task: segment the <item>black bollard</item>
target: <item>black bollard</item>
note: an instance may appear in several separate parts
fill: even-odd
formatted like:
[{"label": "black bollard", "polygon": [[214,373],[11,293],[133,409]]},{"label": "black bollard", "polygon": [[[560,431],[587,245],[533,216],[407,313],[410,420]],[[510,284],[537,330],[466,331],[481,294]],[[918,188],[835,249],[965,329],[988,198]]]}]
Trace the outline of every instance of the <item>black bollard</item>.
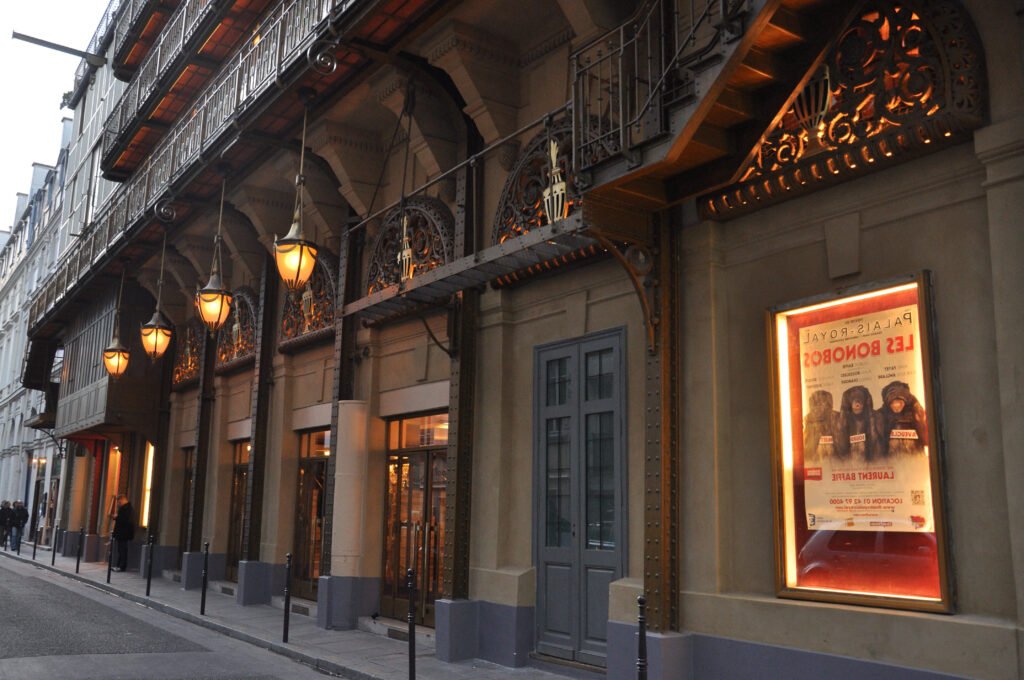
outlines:
[{"label": "black bollard", "polygon": [[285,572],[284,595],[284,610],[283,633],[283,643],[288,643],[289,631],[290,607],[290,588],[291,568],[292,554],[287,552],[286,557]]},{"label": "black bollard", "polygon": [[204,542],[204,553],[202,575],[201,602],[201,615],[205,615],[207,587],[208,583],[208,569],[209,547],[209,542]]},{"label": "black bollard", "polygon": [[57,534],[59,525],[54,527],[54,532],[51,539],[51,566],[55,566],[56,548],[56,540],[58,533]]},{"label": "black bollard", "polygon": [[409,600],[408,615],[407,614],[409,647],[409,680],[415,680],[416,676],[415,651],[415,619],[416,613],[415,594],[415,574],[413,569],[407,569],[407,588]]},{"label": "black bollard", "polygon": [[112,562],[114,539],[113,532],[112,532],[109,539],[108,548],[108,566],[106,578],[106,583],[109,584],[111,580]]},{"label": "black bollard", "polygon": [[82,555],[85,536],[85,530],[83,526],[80,530],[79,541],[78,540],[76,563],[76,574],[78,574],[80,569],[80,564]]},{"label": "black bollard", "polygon": [[639,631],[638,638],[637,673],[637,680],[647,680],[647,666],[648,666],[646,638],[647,633],[645,611],[646,601],[643,596],[639,596],[637,600],[639,612],[638,617],[638,625]]},{"label": "black bollard", "polygon": [[39,540],[39,530],[37,527],[35,534],[33,543],[33,547],[32,560],[35,561],[36,559],[37,548]]},{"label": "black bollard", "polygon": [[148,553],[148,557],[146,571],[147,576],[146,597],[150,597],[151,587],[154,552],[154,536],[150,531],[148,538],[148,544],[149,548]]}]

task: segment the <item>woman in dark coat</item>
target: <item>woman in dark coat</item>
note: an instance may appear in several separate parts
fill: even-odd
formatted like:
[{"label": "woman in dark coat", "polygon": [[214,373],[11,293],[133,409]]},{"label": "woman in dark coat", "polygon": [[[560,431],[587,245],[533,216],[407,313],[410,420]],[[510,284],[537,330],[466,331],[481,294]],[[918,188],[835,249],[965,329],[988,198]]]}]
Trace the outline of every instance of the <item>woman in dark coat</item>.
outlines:
[{"label": "woman in dark coat", "polygon": [[135,525],[133,509],[126,496],[122,494],[118,498],[118,509],[114,520],[113,535],[117,548],[117,563],[116,570],[123,572],[127,567],[127,543],[134,538]]},{"label": "woman in dark coat", "polygon": [[863,461],[872,461],[882,457],[881,434],[877,416],[874,410],[871,395],[865,386],[853,386],[843,393],[840,412],[840,430],[837,445],[837,454],[841,458]]}]

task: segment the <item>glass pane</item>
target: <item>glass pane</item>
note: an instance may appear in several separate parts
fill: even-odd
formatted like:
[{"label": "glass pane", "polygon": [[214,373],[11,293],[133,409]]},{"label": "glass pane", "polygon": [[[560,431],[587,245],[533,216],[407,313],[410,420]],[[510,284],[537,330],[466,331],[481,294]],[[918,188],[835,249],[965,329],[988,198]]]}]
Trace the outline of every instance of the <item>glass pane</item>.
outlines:
[{"label": "glass pane", "polygon": [[391,450],[446,445],[448,441],[448,435],[449,421],[447,413],[398,420],[391,423],[391,435],[389,443]]},{"label": "glass pane", "polygon": [[570,454],[571,436],[570,431],[571,421],[569,417],[547,419],[546,425],[546,545],[550,547],[569,547],[571,540],[570,481]]},{"label": "glass pane", "polygon": [[598,550],[610,550],[615,548],[614,465],[614,421],[612,411],[586,415],[586,528],[587,549]]},{"label": "glass pane", "polygon": [[569,377],[568,374],[568,358],[561,358],[553,360],[547,362],[546,373],[546,406],[553,406],[564,405],[568,398]]},{"label": "glass pane", "polygon": [[600,351],[587,353],[585,361],[586,365],[586,397],[588,401],[593,400],[611,398],[613,394],[614,354],[612,348]]}]

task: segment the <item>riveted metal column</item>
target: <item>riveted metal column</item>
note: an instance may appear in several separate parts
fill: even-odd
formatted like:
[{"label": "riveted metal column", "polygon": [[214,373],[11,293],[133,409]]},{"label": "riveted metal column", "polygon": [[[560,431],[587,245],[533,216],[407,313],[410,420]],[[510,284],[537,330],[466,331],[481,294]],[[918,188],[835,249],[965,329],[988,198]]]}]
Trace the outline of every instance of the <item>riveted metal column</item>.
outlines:
[{"label": "riveted metal column", "polygon": [[342,316],[341,311],[346,303],[356,297],[361,277],[360,267],[364,230],[352,234],[346,231],[341,240],[335,308],[335,334],[331,418],[331,455],[328,459],[325,486],[324,524],[321,559],[321,575],[331,575],[331,556],[333,544],[333,529],[335,484],[338,438],[339,400],[351,400],[354,395],[354,365],[356,325],[356,315]]},{"label": "riveted metal column", "polygon": [[250,452],[243,513],[241,559],[246,560],[259,560],[260,552],[265,469],[269,435],[270,403],[273,378],[273,359],[275,348],[275,313],[277,305],[278,278],[275,264],[268,254],[264,254],[259,291],[259,307],[255,337],[255,362],[252,382]]},{"label": "riveted metal column", "polygon": [[677,259],[670,225],[666,219],[656,217],[655,233],[657,345],[647,356],[645,370],[645,385],[644,584],[649,628],[656,631],[677,630],[679,625],[678,606],[678,472],[676,375],[678,350],[677,280],[678,274]]},{"label": "riveted metal column", "polygon": [[[447,452],[446,522],[443,580],[443,596],[449,599],[466,599],[469,595],[470,526],[474,430],[474,413],[476,362],[476,330],[478,325],[479,293],[474,289],[466,289],[457,294],[455,308],[450,314],[449,344],[451,348],[449,419],[449,436]],[[480,185],[481,166],[474,163],[457,174],[456,196],[455,247],[456,258],[474,253],[476,219],[471,218],[480,202],[476,200]]]},{"label": "riveted metal column", "polygon": [[214,385],[217,337],[204,331],[202,351],[200,355],[198,397],[195,453],[193,457],[192,484],[189,495],[189,505],[187,546],[189,551],[198,552],[202,546],[202,526],[204,513],[206,473],[210,447],[212,416],[215,398]]}]

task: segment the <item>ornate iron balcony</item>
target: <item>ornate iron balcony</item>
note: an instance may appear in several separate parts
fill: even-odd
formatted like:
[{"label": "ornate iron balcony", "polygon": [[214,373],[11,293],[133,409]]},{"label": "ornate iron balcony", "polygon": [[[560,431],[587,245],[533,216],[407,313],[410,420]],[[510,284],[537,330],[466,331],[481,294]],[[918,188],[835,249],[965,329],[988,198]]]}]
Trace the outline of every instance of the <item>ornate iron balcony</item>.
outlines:
[{"label": "ornate iron balcony", "polygon": [[[328,17],[342,17],[357,0],[289,0],[280,4],[272,19],[264,25],[260,41],[250,41],[229,61],[190,107],[190,113],[175,124],[142,166],[114,193],[66,256],[65,260],[42,287],[30,310],[29,321],[30,334],[44,316],[66,297],[99,263],[113,246],[117,246],[148,218],[162,213],[167,207],[162,200],[172,183],[208,161],[203,152],[225,141],[237,132],[228,124],[265,97],[275,95],[274,83],[281,74],[307,59],[307,51],[320,39],[328,36]],[[210,0],[196,0],[205,6]]]}]

